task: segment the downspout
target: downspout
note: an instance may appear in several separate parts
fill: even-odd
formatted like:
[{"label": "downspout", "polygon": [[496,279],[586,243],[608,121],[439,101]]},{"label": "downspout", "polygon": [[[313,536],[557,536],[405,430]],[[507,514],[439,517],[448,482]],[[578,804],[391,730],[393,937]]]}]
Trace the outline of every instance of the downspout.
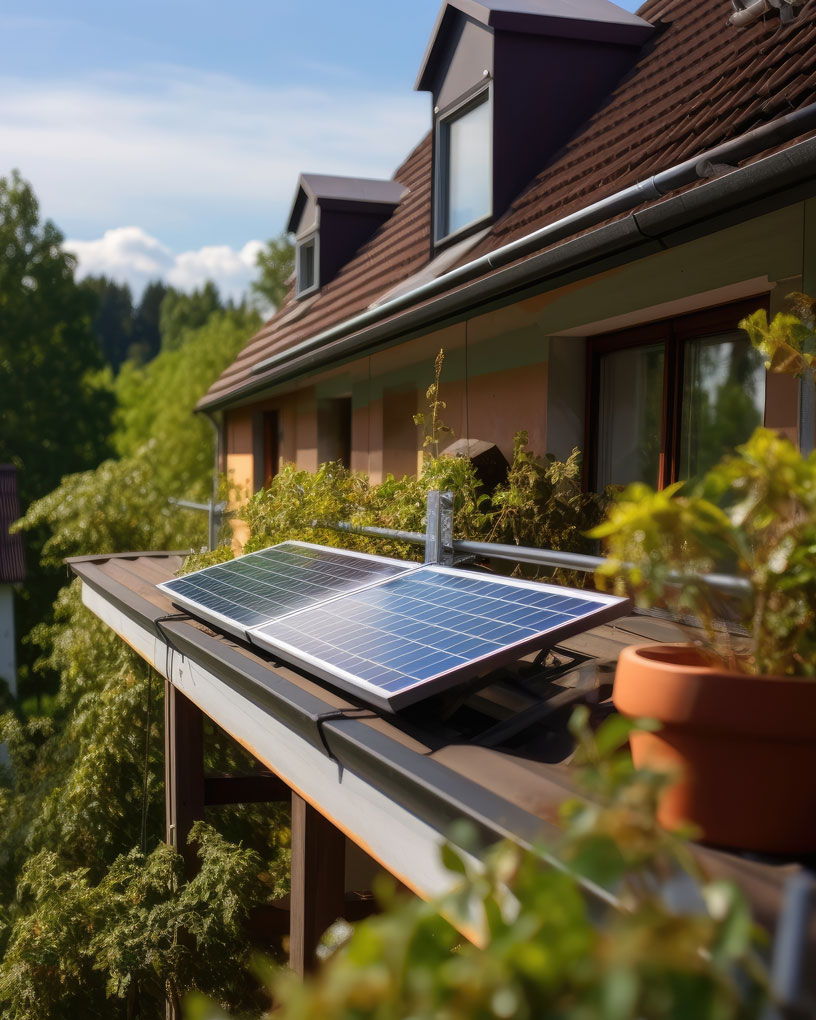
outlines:
[{"label": "downspout", "polygon": [[203,415],[213,428],[214,436],[214,458],[212,491],[208,519],[208,547],[210,551],[216,548],[217,540],[216,508],[218,501],[218,493],[221,457],[221,428],[214,415],[206,410],[201,410],[197,412]]},{"label": "downspout", "polygon": [[252,375],[257,376],[420,302],[537,251],[644,203],[663,197],[671,191],[717,174],[721,168],[734,169],[739,162],[816,128],[816,102],[806,106],[635,184],[444,274],[429,282],[354,316],[254,365],[250,370]]}]

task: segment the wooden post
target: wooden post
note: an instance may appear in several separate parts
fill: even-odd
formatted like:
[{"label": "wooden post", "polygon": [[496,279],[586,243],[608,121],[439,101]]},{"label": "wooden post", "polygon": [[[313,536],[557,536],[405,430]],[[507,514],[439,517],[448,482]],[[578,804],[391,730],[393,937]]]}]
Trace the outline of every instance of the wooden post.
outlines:
[{"label": "wooden post", "polygon": [[204,818],[203,716],[201,710],[173,685],[165,681],[165,719],[166,841],[178,850],[185,862],[187,876],[192,877],[198,869],[198,861],[194,848],[188,845],[187,838],[194,822]]},{"label": "wooden post", "polygon": [[315,967],[317,959],[315,954],[320,938],[328,926],[345,913],[345,835],[293,791],[292,796],[292,849],[290,915],[290,967],[301,976]]}]

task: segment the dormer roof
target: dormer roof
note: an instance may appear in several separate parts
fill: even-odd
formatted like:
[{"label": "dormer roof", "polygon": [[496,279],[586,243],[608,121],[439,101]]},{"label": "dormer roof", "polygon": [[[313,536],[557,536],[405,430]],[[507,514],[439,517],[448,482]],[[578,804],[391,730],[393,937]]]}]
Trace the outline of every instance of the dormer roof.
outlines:
[{"label": "dormer roof", "polygon": [[307,173],[302,173],[299,178],[296,192],[287,225],[288,233],[298,233],[304,210],[309,202],[325,207],[329,203],[340,203],[363,207],[370,206],[375,207],[382,206],[395,207],[408,191],[403,185],[394,180],[369,179]]},{"label": "dormer roof", "polygon": [[653,27],[641,17],[625,10],[609,0],[446,0],[441,7],[424,56],[415,86],[416,91],[432,91],[437,62],[447,49],[450,33],[458,12],[493,30],[534,34],[637,46],[642,44],[654,31]]}]

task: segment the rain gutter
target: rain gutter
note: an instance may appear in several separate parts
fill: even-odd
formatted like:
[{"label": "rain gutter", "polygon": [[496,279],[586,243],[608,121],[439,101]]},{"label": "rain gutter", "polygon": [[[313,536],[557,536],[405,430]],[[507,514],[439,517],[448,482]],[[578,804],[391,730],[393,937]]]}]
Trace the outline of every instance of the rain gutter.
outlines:
[{"label": "rain gutter", "polygon": [[[664,238],[683,226],[773,194],[796,185],[813,184],[816,161],[816,139],[807,140],[740,169],[734,165],[773,147],[816,129],[816,102],[639,182],[442,275],[410,291],[375,306],[251,367],[252,379],[225,394],[200,401],[199,410],[227,406],[255,392],[325,366],[381,343],[386,343],[435,322],[581,266],[636,248],[645,255],[669,246]],[[709,180],[704,186],[603,226],[598,224],[702,180]],[[541,250],[591,227],[598,228],[546,252]],[[405,312],[395,321],[390,317]]]},{"label": "rain gutter", "polygon": [[209,508],[208,525],[208,550],[216,549],[219,528],[222,518],[218,510],[218,497],[221,456],[221,429],[217,420],[211,412],[204,410],[202,412],[213,430],[213,453],[214,459],[212,489],[212,494]]}]

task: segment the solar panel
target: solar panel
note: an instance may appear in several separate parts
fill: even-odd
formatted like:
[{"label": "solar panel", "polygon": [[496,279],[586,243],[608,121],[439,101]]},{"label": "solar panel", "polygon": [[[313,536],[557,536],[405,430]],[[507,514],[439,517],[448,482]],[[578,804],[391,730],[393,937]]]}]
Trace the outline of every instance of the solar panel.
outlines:
[{"label": "solar panel", "polygon": [[176,602],[192,613],[242,638],[248,630],[293,612],[389,578],[420,565],[372,555],[294,541],[288,541],[266,549],[197,571],[157,585]]},{"label": "solar panel", "polygon": [[451,568],[427,566],[324,604],[305,609],[251,631],[251,641],[380,707],[395,710],[540,648],[549,647],[569,636],[625,614],[631,607],[630,600],[598,593],[508,578],[489,577]]}]

